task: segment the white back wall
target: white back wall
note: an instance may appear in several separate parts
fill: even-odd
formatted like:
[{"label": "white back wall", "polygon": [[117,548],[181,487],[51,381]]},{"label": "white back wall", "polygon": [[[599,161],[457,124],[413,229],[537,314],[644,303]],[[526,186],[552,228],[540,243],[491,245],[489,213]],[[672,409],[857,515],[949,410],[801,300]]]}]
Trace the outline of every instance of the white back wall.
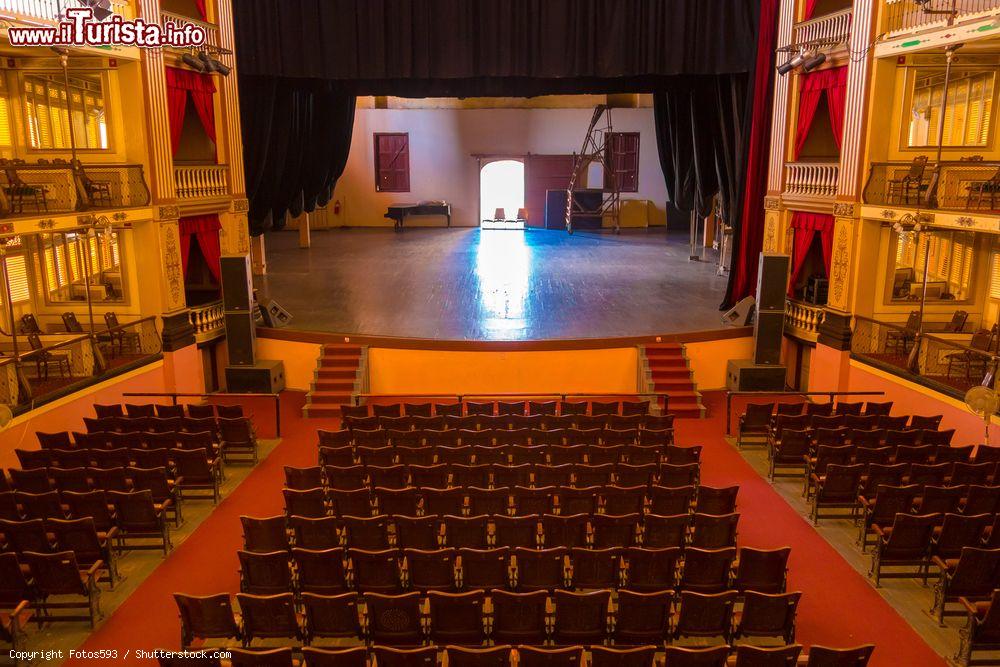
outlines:
[{"label": "white back wall", "polygon": [[[328,217],[330,225],[353,226],[387,226],[393,224],[382,216],[391,203],[446,199],[452,206],[453,226],[479,226],[479,178],[477,161],[471,154],[571,154],[580,150],[593,110],[588,108],[571,109],[358,109],[356,115],[351,151],[346,169],[336,188],[334,200],[341,203],[341,215]],[[623,194],[623,199],[650,200],[656,208],[656,220],[665,220],[666,186],[658,159],[652,108],[613,109],[614,131],[640,132],[640,159],[639,192]],[[375,188],[373,135],[377,132],[407,132],[409,136],[410,170],[410,193],[379,193]]]}]

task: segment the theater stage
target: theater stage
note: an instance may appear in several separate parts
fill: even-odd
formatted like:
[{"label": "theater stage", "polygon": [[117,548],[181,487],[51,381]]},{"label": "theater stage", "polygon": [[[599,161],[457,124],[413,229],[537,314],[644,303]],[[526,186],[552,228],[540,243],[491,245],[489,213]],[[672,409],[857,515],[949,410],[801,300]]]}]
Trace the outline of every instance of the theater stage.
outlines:
[{"label": "theater stage", "polygon": [[294,316],[294,329],[354,334],[457,340],[544,340],[574,338],[602,338],[721,329],[720,306],[728,277],[716,275],[715,251],[706,251],[703,262],[690,262],[686,235],[666,235],[663,230],[623,230],[622,235],[535,230],[526,231],[412,228],[398,234],[384,229],[338,229],[313,232],[311,249],[299,249],[297,231],[274,232],[266,237],[267,275],[256,279],[261,295],[273,298]]}]

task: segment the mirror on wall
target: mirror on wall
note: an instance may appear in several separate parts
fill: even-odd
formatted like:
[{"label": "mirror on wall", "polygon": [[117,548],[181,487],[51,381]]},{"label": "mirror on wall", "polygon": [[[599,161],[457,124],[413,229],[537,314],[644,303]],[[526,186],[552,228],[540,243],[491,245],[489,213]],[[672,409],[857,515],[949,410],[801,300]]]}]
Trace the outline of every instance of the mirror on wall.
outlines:
[{"label": "mirror on wall", "polygon": [[[977,70],[954,70],[952,74],[945,108],[942,145],[949,147],[988,147],[996,83],[996,72]],[[945,75],[945,68],[922,68],[917,70],[913,78],[908,138],[908,146],[912,148],[937,146]]]},{"label": "mirror on wall", "polygon": [[124,273],[122,269],[122,247],[119,230],[102,229],[39,234],[36,241],[36,255],[46,296],[49,302],[86,302],[89,296],[92,303],[119,303],[125,300]]},{"label": "mirror on wall", "polygon": [[927,268],[927,301],[965,301],[970,298],[972,277],[974,273],[976,257],[975,246],[976,236],[973,232],[953,231],[941,231],[918,233],[906,231],[893,234],[895,251],[892,256],[891,273],[892,283],[891,302],[918,302],[922,298],[925,261]]},{"label": "mirror on wall", "polygon": [[68,92],[65,77],[61,71],[29,72],[22,76],[29,144],[33,149],[69,150],[74,143],[78,149],[107,150],[109,146],[104,84],[104,75],[99,72],[70,72]]}]

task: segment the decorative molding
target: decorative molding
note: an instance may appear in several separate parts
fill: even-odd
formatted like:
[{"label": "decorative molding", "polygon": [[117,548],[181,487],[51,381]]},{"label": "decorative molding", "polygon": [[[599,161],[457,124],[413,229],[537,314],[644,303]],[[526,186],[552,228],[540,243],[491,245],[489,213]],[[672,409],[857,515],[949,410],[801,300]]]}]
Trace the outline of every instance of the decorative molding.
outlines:
[{"label": "decorative molding", "polygon": [[832,283],[831,287],[835,304],[845,304],[844,297],[849,276],[850,262],[849,233],[846,225],[838,225],[836,243],[833,255],[831,271]]},{"label": "decorative molding", "polygon": [[196,344],[196,328],[191,324],[189,311],[186,309],[180,312],[162,316],[163,327],[162,332],[162,342],[164,352],[173,352]]},{"label": "decorative molding", "polygon": [[852,202],[835,202],[833,208],[833,214],[835,217],[846,218],[853,218],[857,217],[857,205]]},{"label": "decorative molding", "polygon": [[37,224],[38,228],[43,230],[55,228],[56,224],[55,220],[51,219],[42,219]]},{"label": "decorative molding", "polygon": [[765,234],[763,242],[763,248],[764,252],[776,252],[777,248],[776,230],[777,226],[777,222],[774,218],[774,216],[767,216],[765,223]]},{"label": "decorative molding", "polygon": [[180,210],[178,206],[174,205],[167,205],[163,206],[159,206],[157,210],[157,219],[166,221],[177,220],[180,218]]},{"label": "decorative molding", "polygon": [[818,327],[817,343],[841,351],[850,350],[852,334],[850,314],[827,308],[823,321]]},{"label": "decorative molding", "polygon": [[891,220],[895,219],[896,215],[896,211],[889,209],[884,209],[880,212],[883,219]]},{"label": "decorative molding", "polygon": [[171,305],[175,308],[183,306],[183,292],[184,284],[182,270],[182,263],[176,229],[170,229],[168,225],[161,227],[164,247],[163,255],[165,276]]},{"label": "decorative molding", "polygon": [[955,223],[960,226],[970,228],[977,226],[977,222],[974,218],[966,216],[962,216],[955,219]]},{"label": "decorative molding", "polygon": [[232,212],[237,213],[249,213],[249,200],[246,198],[234,198],[232,201]]},{"label": "decorative molding", "polygon": [[780,197],[765,197],[764,202],[764,206],[765,210],[778,211],[782,211],[782,203]]}]

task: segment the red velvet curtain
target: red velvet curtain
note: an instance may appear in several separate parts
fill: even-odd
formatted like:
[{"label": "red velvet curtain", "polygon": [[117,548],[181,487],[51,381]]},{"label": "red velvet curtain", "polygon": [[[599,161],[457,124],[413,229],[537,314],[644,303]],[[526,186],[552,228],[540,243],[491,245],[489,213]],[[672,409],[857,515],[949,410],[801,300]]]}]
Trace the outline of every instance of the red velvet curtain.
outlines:
[{"label": "red velvet curtain", "polygon": [[[200,16],[203,20],[208,18],[207,17],[206,0],[194,0],[195,4]],[[816,0],[807,0],[807,2],[815,3]]]},{"label": "red velvet curtain", "polygon": [[186,276],[189,253],[189,245],[192,237],[196,238],[209,269],[217,283],[221,284],[221,268],[220,264],[221,248],[219,233],[221,229],[221,223],[217,214],[204,215],[181,218],[179,222],[179,229],[182,252],[182,267]]},{"label": "red velvet curtain", "polygon": [[827,103],[833,132],[839,148],[842,141],[846,95],[847,67],[844,66],[801,75],[800,80],[801,84],[800,101],[795,142],[795,156],[798,158],[811,130],[815,115],[822,97],[826,93]]},{"label": "red velvet curtain", "polygon": [[169,67],[165,67],[168,98],[168,103],[172,150],[175,155],[179,147],[188,97],[190,95],[206,133],[214,143],[216,139],[216,131],[214,111],[214,94],[217,90],[210,74]]},{"label": "red velvet curtain", "polygon": [[834,216],[827,214],[801,212],[795,211],[792,216],[791,227],[794,232],[794,237],[791,274],[788,289],[788,295],[793,297],[795,288],[803,270],[815,235],[819,233],[822,249],[824,262],[825,274],[829,277],[832,261],[832,254],[834,223]]},{"label": "red velvet curtain", "polygon": [[[817,4],[818,0],[805,0],[804,13],[803,20],[809,20],[814,17],[815,8]],[[204,0],[199,0],[202,2]]]},{"label": "red velvet curtain", "polygon": [[755,66],[753,77],[754,94],[750,135],[748,142],[747,165],[741,215],[738,230],[739,240],[735,247],[737,258],[734,264],[726,304],[734,304],[755,291],[757,279],[758,259],[763,246],[764,226],[764,200],[767,190],[767,164],[769,159],[771,135],[771,112],[775,72],[774,54],[777,32],[779,0],[762,0],[760,11],[760,25]]}]

